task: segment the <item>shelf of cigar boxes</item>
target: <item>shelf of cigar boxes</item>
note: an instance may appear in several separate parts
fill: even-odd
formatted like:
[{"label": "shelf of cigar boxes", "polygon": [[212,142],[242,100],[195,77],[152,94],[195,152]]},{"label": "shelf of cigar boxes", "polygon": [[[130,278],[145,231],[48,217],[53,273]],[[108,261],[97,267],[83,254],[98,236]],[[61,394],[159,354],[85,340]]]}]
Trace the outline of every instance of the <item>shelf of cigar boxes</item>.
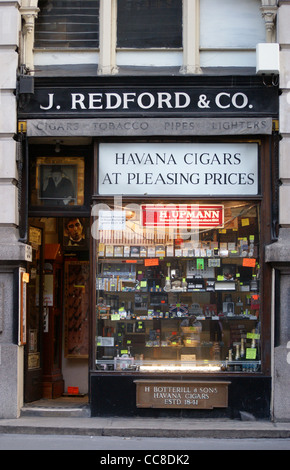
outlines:
[{"label": "shelf of cigar boxes", "polygon": [[233,261],[248,267],[255,267],[255,261],[258,255],[258,248],[253,236],[244,237],[238,238],[235,236],[232,241],[225,242],[200,240],[198,236],[186,241],[181,238],[172,238],[169,233],[159,234],[154,232],[138,233],[133,233],[126,231],[108,231],[104,230],[99,232],[98,253],[98,258],[111,260],[123,258],[129,262],[130,258],[135,261],[150,258],[168,258],[172,257],[185,258],[209,258],[212,260],[208,265],[218,266],[218,258],[228,258]]}]

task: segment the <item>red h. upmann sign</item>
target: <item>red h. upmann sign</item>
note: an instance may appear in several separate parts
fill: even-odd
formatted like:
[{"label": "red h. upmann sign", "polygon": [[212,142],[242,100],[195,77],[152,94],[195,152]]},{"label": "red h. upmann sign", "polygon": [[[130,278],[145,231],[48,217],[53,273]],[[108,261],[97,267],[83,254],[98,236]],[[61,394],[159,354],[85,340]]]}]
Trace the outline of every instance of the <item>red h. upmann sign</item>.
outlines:
[{"label": "red h. upmann sign", "polygon": [[142,225],[145,227],[169,227],[192,228],[194,227],[199,228],[207,228],[222,227],[224,223],[224,205],[207,204],[203,205],[197,204],[163,205],[157,205],[142,205]]}]

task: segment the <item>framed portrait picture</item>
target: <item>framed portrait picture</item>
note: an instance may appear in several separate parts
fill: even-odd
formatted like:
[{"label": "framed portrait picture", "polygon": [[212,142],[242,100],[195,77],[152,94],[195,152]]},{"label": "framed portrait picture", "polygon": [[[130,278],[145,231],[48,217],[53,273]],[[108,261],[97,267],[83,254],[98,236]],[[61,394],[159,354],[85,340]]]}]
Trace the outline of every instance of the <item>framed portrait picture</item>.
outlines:
[{"label": "framed portrait picture", "polygon": [[68,206],[80,206],[84,204],[84,189],[85,167],[84,157],[65,157],[61,158],[53,157],[40,157],[36,159],[35,192],[35,201],[36,205],[57,207],[64,208]]},{"label": "framed portrait picture", "polygon": [[89,238],[88,234],[89,226],[89,220],[85,218],[77,217],[71,216],[73,217],[68,217],[63,219],[63,245],[64,249],[84,249],[88,248],[88,242]]}]

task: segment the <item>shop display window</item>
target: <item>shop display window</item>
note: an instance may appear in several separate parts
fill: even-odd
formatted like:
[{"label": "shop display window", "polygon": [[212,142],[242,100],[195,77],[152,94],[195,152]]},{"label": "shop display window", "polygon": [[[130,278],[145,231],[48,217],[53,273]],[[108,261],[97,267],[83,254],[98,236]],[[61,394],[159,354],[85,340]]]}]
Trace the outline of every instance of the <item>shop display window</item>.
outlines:
[{"label": "shop display window", "polygon": [[116,210],[113,205],[103,205],[91,230],[96,242],[97,272],[96,277],[96,346],[95,365],[97,370],[103,371],[157,373],[214,373],[218,372],[255,373],[261,371],[261,310],[259,241],[260,227],[260,206],[257,202],[225,200],[212,203],[201,201],[192,201],[184,203],[164,203],[124,204]]}]

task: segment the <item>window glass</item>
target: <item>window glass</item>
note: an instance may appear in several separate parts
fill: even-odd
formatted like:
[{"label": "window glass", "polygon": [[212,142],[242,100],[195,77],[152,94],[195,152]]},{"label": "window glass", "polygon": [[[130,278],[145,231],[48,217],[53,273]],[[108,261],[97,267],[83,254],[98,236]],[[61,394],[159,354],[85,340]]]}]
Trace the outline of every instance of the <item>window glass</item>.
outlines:
[{"label": "window glass", "polygon": [[117,40],[117,46],[121,48],[141,48],[158,47],[178,48],[182,47],[182,0],[118,0]]},{"label": "window glass", "polygon": [[224,48],[229,49],[233,47],[240,48],[256,48],[256,44],[260,42],[265,42],[265,24],[260,11],[261,4],[261,0],[245,0],[241,1],[231,0],[223,0],[221,3],[214,0],[200,0],[200,48]]},{"label": "window glass", "polygon": [[96,369],[104,371],[177,372],[221,372],[254,373],[261,369],[260,340],[260,321],[262,314],[260,307],[259,222],[259,204],[243,201],[226,201],[210,203],[202,201],[168,205],[158,202],[143,205],[127,204],[117,208],[105,205],[99,210],[96,224],[97,230],[91,231],[97,240],[96,313]]},{"label": "window glass", "polygon": [[40,0],[38,5],[40,9],[35,26],[35,47],[40,48],[51,48],[55,47],[66,48],[97,48],[99,45],[99,0]]}]

